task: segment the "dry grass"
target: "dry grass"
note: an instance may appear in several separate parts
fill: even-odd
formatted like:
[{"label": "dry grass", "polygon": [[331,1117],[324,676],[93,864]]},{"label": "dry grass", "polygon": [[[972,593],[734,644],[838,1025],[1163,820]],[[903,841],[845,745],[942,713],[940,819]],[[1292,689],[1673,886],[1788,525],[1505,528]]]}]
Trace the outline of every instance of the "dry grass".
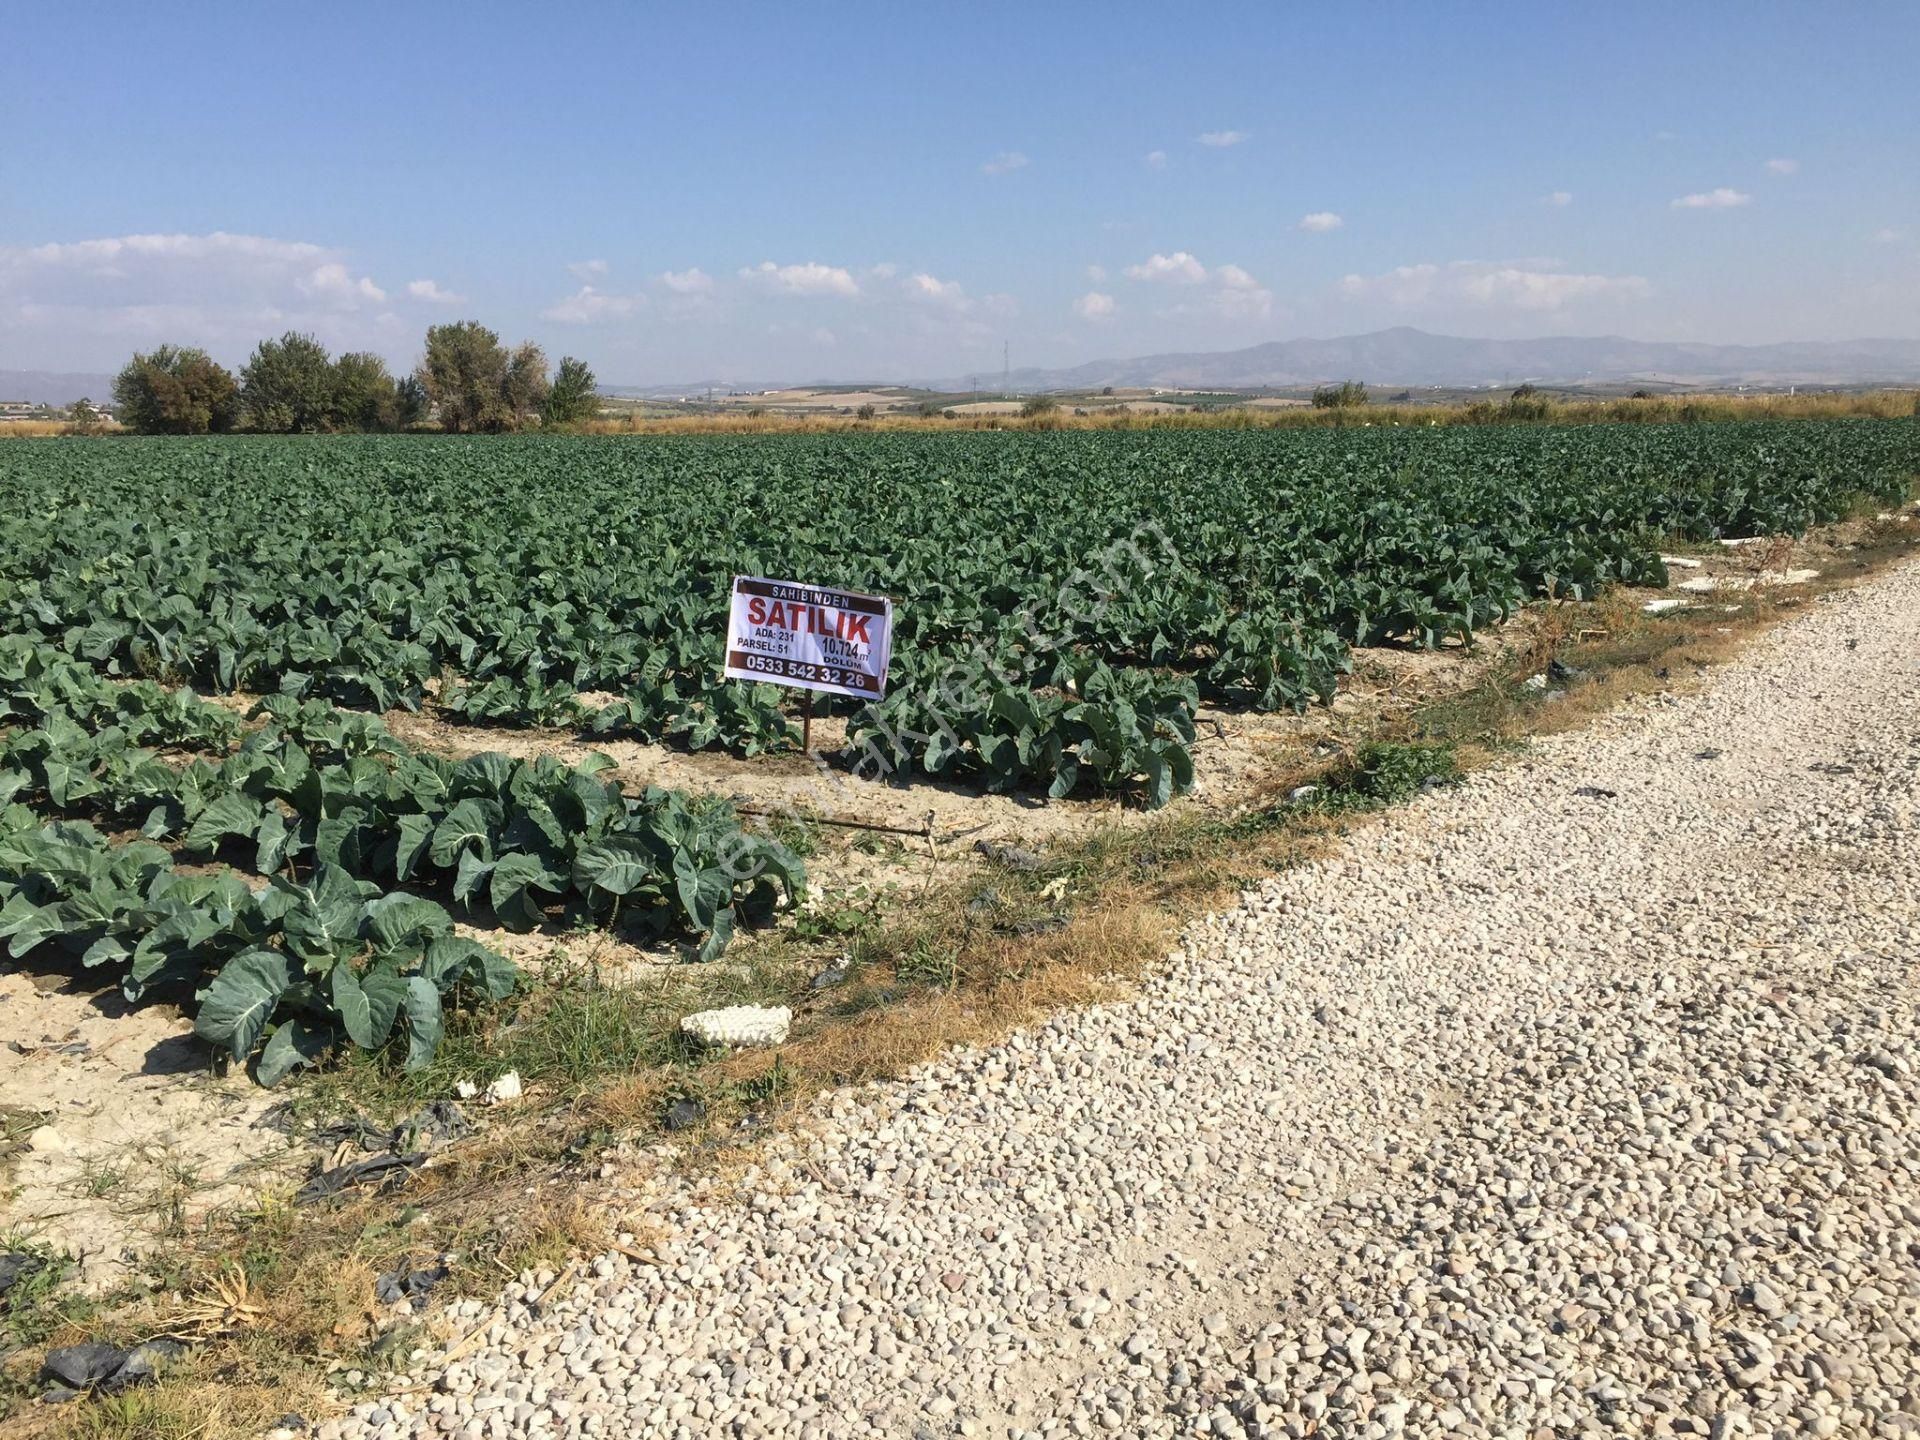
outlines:
[{"label": "dry grass", "polygon": [[59,420],[20,420],[0,423],[0,438],[41,438],[88,435],[102,435],[124,433],[121,427],[116,424],[97,425],[84,429],[69,421]]},{"label": "dry grass", "polygon": [[[591,1201],[565,1163],[564,1145],[572,1125],[531,1114],[444,1152],[399,1193],[354,1195],[330,1206],[295,1209],[286,1193],[261,1194],[251,1206],[217,1217],[159,1261],[149,1293],[112,1298],[56,1329],[44,1343],[13,1356],[4,1373],[21,1402],[0,1412],[6,1431],[63,1440],[151,1437],[248,1440],[290,1410],[317,1417],[334,1408],[328,1378],[350,1368],[372,1374],[395,1368],[410,1348],[431,1338],[422,1323],[391,1324],[392,1312],[376,1303],[373,1285],[379,1272],[448,1255],[454,1272],[444,1293],[489,1293],[516,1276],[613,1244],[612,1216]],[[190,1341],[193,1347],[154,1386],[49,1411],[23,1401],[42,1349],[96,1339],[126,1345],[161,1336]]]},{"label": "dry grass", "polygon": [[915,431],[1014,430],[1312,429],[1365,426],[1412,427],[1523,423],[1570,425],[1602,423],[1695,423],[1750,419],[1904,418],[1920,414],[1920,390],[1887,390],[1799,395],[1665,395],[1647,399],[1539,400],[1515,407],[1484,401],[1456,405],[1374,404],[1346,409],[1222,407],[1184,407],[1144,415],[1114,405],[1075,413],[1069,402],[1043,415],[968,415],[952,418],[895,412],[864,421],[851,416],[780,412],[601,418],[569,427],[577,433],[605,435],[740,434],[832,434]]},{"label": "dry grass", "polygon": [[327,1403],[324,1390],[317,1386],[303,1392],[278,1385],[236,1380],[218,1369],[189,1360],[161,1384],[133,1389],[119,1395],[18,1419],[18,1436],[64,1440],[241,1440],[259,1436],[289,1411],[323,1413]]}]

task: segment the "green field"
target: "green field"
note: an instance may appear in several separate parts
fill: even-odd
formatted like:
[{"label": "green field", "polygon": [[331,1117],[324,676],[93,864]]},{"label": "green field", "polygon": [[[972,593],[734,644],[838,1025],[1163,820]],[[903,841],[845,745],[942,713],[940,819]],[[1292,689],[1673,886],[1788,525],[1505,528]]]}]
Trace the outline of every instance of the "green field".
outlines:
[{"label": "green field", "polygon": [[[55,643],[103,672],[323,698],[354,707],[416,706],[437,676],[444,710],[476,721],[570,723],[696,748],[763,749],[791,742],[778,693],[717,680],[725,592],[734,573],[752,573],[886,592],[900,605],[892,697],[853,719],[857,759],[1004,784],[1142,786],[1160,800],[1184,778],[1182,735],[1197,699],[1262,708],[1297,706],[1329,693],[1352,645],[1465,638],[1534,595],[1586,594],[1611,581],[1661,583],[1660,541],[1795,530],[1841,514],[1857,494],[1901,495],[1920,466],[1920,426],[1902,422],[1773,423],[1680,427],[1391,431],[608,439],[245,438],[12,447],[0,459],[11,519],[0,542],[0,614],[8,631]],[[618,705],[582,707],[579,691],[616,693]]]},{"label": "green field", "polygon": [[[196,989],[200,1033],[273,1080],[345,1041],[375,1049],[399,1038],[416,1066],[432,1056],[445,1004],[509,994],[515,967],[452,929],[455,912],[521,930],[560,920],[641,927],[711,959],[742,925],[763,924],[805,884],[798,859],[714,800],[655,790],[627,795],[599,767],[483,754],[458,763],[402,745],[370,711],[425,704],[486,724],[560,723],[682,746],[752,752],[793,743],[780,690],[718,680],[726,594],[736,572],[883,591],[900,605],[891,694],[848,715],[847,765],[865,774],[933,772],[993,787],[1129,792],[1158,805],[1187,784],[1196,705],[1293,708],[1330,695],[1354,645],[1462,640],[1537,595],[1587,596],[1611,582],[1663,583],[1662,542],[1796,530],[1843,516],[1862,495],[1904,499],[1920,469],[1920,423],[1843,421],[1620,428],[971,434],[723,439],[218,439],[16,443],[0,454],[0,935],[15,958],[58,948],[138,994],[159,983]],[[238,689],[264,694],[249,725],[204,694]]]}]

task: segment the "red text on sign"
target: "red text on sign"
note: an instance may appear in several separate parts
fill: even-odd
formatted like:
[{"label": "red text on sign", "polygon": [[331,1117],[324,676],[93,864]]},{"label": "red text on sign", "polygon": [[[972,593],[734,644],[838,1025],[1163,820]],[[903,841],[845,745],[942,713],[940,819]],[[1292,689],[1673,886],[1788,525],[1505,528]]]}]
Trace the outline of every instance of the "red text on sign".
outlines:
[{"label": "red text on sign", "polygon": [[850,643],[870,644],[869,626],[872,616],[794,602],[768,602],[762,597],[754,596],[748,599],[747,612],[750,623],[792,630],[799,633],[831,635]]}]

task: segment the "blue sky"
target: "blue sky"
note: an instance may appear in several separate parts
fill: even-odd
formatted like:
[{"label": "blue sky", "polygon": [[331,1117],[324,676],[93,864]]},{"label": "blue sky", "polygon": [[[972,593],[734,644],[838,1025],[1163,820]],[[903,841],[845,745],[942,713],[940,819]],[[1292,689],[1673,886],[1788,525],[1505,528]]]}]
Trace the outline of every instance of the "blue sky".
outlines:
[{"label": "blue sky", "polygon": [[410,365],[431,322],[470,317],[590,361],[604,381],[953,375],[998,370],[1003,340],[1019,366],[1404,325],[1463,335],[1608,334],[1742,342],[1920,333],[1920,6],[1767,4],[1084,6],[469,4],[8,5],[0,48],[0,368],[114,369],[132,349],[171,339],[238,363],[259,337],[294,327]]}]

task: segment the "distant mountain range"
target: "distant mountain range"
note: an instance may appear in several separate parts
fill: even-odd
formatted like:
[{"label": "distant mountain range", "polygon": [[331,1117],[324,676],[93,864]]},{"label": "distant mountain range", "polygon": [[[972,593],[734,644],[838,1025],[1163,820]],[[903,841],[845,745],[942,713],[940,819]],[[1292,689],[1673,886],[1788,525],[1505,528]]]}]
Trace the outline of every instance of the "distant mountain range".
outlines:
[{"label": "distant mountain range", "polygon": [[[1655,381],[1671,384],[1788,383],[1852,383],[1920,380],[1920,340],[1874,339],[1744,346],[1638,341],[1612,336],[1502,340],[1439,336],[1404,326],[1355,336],[1269,342],[1235,351],[1167,354],[1097,361],[1065,369],[1024,369],[1011,372],[1010,388],[1021,392],[1127,387],[1207,389],[1287,388],[1353,378],[1378,386],[1485,386],[1530,381],[1564,383]],[[951,377],[926,383],[939,390],[969,389],[967,379]],[[982,375],[987,385],[997,385],[1000,377]]]},{"label": "distant mountain range", "polygon": [[0,369],[0,402],[17,401],[57,406],[69,405],[82,398],[88,398],[97,404],[111,402],[114,377],[103,374],[14,370]]}]

